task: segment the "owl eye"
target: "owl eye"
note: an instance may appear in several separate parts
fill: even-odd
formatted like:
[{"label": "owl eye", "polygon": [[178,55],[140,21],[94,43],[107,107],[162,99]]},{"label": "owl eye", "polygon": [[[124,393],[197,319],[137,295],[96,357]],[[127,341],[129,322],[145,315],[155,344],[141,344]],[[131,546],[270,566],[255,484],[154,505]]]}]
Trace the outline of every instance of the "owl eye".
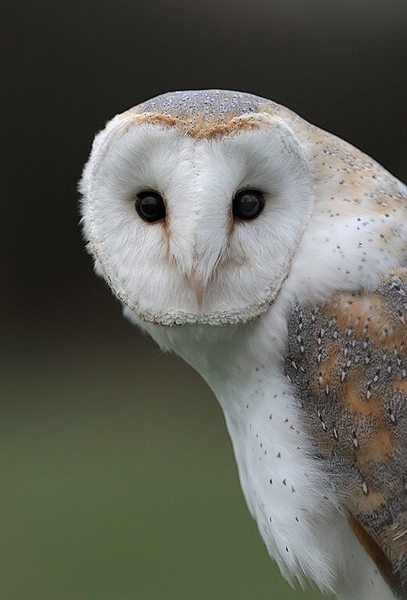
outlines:
[{"label": "owl eye", "polygon": [[233,216],[242,220],[251,220],[257,218],[263,210],[265,202],[261,192],[254,190],[244,190],[235,195],[233,200],[232,209]]},{"label": "owl eye", "polygon": [[142,219],[148,222],[155,222],[165,218],[166,212],[164,201],[162,197],[158,192],[150,191],[146,191],[138,194],[135,204],[136,211]]}]

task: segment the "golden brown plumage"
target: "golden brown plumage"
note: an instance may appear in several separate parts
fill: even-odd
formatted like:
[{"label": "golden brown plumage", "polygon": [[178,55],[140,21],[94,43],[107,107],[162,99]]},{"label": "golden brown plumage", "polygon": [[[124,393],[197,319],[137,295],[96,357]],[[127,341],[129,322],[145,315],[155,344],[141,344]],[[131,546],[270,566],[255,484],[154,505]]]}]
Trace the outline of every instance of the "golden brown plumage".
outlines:
[{"label": "golden brown plumage", "polygon": [[286,366],[288,376],[300,393],[301,407],[305,414],[308,431],[315,443],[315,450],[330,475],[334,492],[342,496],[344,505],[349,512],[349,521],[358,538],[375,561],[394,593],[402,597],[407,593],[407,294],[407,271],[403,269],[395,272],[384,278],[376,290],[370,293],[338,294],[327,304],[319,306],[298,305],[292,313],[289,323],[289,345]]}]

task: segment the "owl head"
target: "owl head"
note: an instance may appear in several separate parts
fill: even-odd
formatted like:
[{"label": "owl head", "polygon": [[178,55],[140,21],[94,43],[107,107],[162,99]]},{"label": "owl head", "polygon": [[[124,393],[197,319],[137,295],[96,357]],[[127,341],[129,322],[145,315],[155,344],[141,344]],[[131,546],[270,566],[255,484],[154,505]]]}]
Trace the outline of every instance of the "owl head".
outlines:
[{"label": "owl head", "polygon": [[167,93],[145,102],[113,118],[96,137],[81,180],[83,227],[89,250],[94,256],[96,271],[106,280],[119,299],[144,322],[171,325],[192,323],[221,325],[247,322],[263,314],[274,301],[288,275],[298,290],[317,290],[354,289],[377,273],[377,264],[387,261],[389,270],[406,245],[405,231],[400,229],[400,222],[405,220],[405,202],[399,199],[407,191],[377,163],[345,142],[311,125],[284,107],[250,94],[217,90]]},{"label": "owl head", "polygon": [[163,94],[113,118],[96,138],[81,181],[83,225],[90,252],[94,255],[96,271],[105,278],[118,298],[144,321],[168,325],[191,323],[229,324],[248,321],[262,314],[274,300],[287,273],[313,205],[313,189],[307,159],[294,132],[280,115],[283,107],[249,94],[213,90]]}]

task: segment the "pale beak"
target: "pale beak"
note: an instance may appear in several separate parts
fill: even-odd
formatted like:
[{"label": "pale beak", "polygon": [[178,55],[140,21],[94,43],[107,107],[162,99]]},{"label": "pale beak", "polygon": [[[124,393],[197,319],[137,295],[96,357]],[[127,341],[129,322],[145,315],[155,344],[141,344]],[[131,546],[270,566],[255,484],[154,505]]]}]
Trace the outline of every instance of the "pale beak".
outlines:
[{"label": "pale beak", "polygon": [[190,278],[191,283],[199,309],[202,310],[202,306],[206,287],[206,285],[204,281],[194,270],[191,275],[191,280]]}]

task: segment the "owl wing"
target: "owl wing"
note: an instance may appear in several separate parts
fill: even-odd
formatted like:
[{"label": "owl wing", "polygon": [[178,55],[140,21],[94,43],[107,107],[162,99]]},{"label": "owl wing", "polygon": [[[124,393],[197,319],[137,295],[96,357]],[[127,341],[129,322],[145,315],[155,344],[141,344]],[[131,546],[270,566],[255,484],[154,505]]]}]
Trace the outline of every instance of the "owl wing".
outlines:
[{"label": "owl wing", "polygon": [[339,294],[323,305],[297,305],[290,315],[286,373],[297,390],[307,429],[315,444],[316,454],[328,471],[333,490],[348,511],[348,521],[359,540],[371,557],[396,596],[406,597],[407,591],[407,298],[407,270],[403,269],[394,272],[383,279],[377,289],[369,293]]}]

